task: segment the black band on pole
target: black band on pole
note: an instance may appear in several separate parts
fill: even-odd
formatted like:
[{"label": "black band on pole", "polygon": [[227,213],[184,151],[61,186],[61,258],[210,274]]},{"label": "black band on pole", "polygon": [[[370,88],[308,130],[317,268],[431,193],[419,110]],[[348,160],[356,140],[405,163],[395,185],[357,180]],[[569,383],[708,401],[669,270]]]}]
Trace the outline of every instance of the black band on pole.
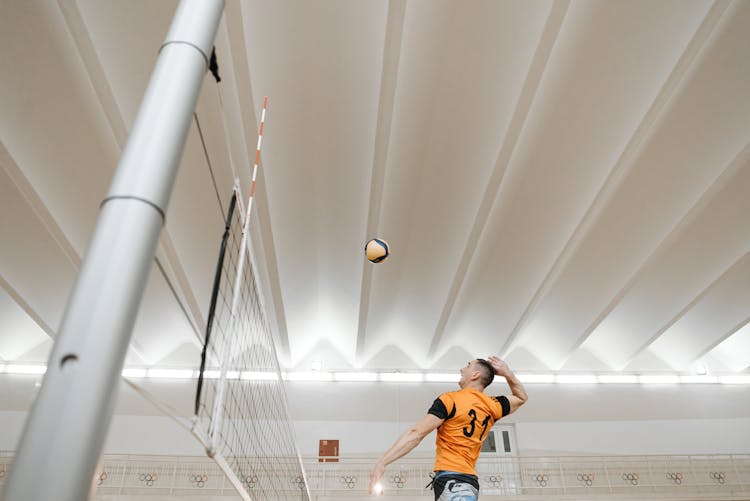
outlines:
[{"label": "black band on pole", "polygon": [[222,238],[219,257],[216,268],[210,304],[207,321],[204,344],[201,355],[201,361],[196,394],[194,413],[197,417],[199,410],[206,359],[207,348],[210,340],[220,283],[227,243],[231,226],[233,213],[235,208],[237,194],[235,190],[232,196],[225,223],[225,230]]},{"label": "black band on pole", "polygon": [[213,47],[210,59],[209,65],[209,69],[214,77],[218,84],[221,80],[219,75],[219,71],[215,47]]}]

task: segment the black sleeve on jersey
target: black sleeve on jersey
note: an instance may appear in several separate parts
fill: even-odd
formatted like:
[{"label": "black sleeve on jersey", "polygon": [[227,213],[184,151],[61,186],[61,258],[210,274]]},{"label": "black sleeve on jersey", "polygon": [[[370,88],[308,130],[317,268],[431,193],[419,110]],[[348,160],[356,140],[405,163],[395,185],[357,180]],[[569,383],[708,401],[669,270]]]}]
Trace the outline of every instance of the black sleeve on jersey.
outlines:
[{"label": "black sleeve on jersey", "polygon": [[505,396],[495,396],[497,397],[493,397],[501,404],[503,416],[507,416],[510,412],[510,404],[508,398]]},{"label": "black sleeve on jersey", "polygon": [[455,403],[450,413],[449,414],[444,404],[440,398],[436,398],[428,412],[428,414],[434,415],[440,419],[446,420],[451,418],[455,416],[456,409],[455,408]]}]

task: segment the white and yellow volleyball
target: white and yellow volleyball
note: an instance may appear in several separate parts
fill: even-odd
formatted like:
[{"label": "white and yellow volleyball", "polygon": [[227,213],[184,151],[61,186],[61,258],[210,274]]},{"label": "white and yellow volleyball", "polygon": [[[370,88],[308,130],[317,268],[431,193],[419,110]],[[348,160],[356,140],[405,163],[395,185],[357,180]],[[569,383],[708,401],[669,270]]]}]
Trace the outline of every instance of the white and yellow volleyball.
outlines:
[{"label": "white and yellow volleyball", "polygon": [[376,238],[373,238],[366,243],[364,250],[365,250],[365,254],[368,260],[373,263],[379,263],[385,260],[389,256],[390,252],[388,243],[384,240]]}]

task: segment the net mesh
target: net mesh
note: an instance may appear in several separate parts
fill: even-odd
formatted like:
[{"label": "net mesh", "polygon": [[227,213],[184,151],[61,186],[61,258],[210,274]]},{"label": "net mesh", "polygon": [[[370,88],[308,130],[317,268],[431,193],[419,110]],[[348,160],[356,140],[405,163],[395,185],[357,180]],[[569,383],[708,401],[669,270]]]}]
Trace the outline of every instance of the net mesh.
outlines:
[{"label": "net mesh", "polygon": [[195,412],[195,427],[205,443],[209,455],[226,462],[235,477],[234,481],[245,489],[244,495],[254,500],[308,500],[309,495],[288,412],[286,396],[272,334],[263,309],[253,265],[243,239],[244,215],[235,191],[229,210],[217,268],[197,389]]}]

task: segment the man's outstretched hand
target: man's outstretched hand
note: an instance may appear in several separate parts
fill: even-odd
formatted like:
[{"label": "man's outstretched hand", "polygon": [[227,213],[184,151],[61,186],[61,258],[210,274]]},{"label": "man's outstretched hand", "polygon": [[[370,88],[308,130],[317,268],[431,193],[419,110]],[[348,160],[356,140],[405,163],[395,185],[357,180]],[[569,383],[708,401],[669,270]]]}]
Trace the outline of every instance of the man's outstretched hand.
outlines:
[{"label": "man's outstretched hand", "polygon": [[380,483],[381,478],[384,474],[386,466],[382,462],[377,462],[371,473],[369,488],[369,493],[372,495],[379,495],[382,491],[382,487]]}]

